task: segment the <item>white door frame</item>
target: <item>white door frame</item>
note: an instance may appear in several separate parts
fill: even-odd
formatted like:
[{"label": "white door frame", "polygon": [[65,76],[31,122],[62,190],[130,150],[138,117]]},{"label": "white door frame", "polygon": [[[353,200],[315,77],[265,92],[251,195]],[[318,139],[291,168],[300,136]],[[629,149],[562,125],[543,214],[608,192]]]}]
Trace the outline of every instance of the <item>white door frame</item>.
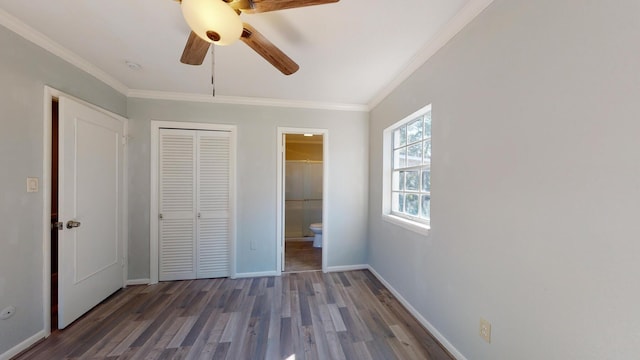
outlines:
[{"label": "white door frame", "polygon": [[159,209],[158,207],[159,185],[158,173],[159,169],[158,161],[159,153],[159,132],[160,128],[166,128],[194,130],[227,131],[231,133],[231,148],[230,157],[231,161],[230,182],[230,250],[231,278],[236,278],[236,221],[237,217],[236,194],[237,126],[233,125],[202,123],[170,121],[161,121],[151,120],[151,132],[150,201],[150,284],[156,284],[159,280],[159,238],[158,229],[159,223],[158,219]]},{"label": "white door frame", "polygon": [[123,123],[124,135],[123,144],[125,144],[123,151],[123,170],[122,175],[123,179],[122,224],[121,234],[124,266],[123,273],[123,287],[125,286],[128,275],[128,153],[127,141],[128,131],[128,119],[48,86],[44,86],[43,148],[43,170],[41,186],[43,201],[43,298],[43,310],[44,336],[48,337],[51,332],[51,260],[51,205],[52,181],[51,177],[52,163],[52,140],[52,117],[53,113],[52,104],[53,99],[63,96],[107,115]]},{"label": "white door frame", "polygon": [[284,245],[285,238],[284,225],[285,218],[284,213],[285,195],[284,191],[285,181],[284,175],[285,157],[285,153],[284,134],[311,134],[323,136],[323,182],[322,219],[323,228],[322,233],[322,271],[326,273],[328,270],[328,249],[330,244],[329,235],[329,219],[328,215],[329,201],[329,153],[328,149],[329,137],[329,129],[305,128],[277,127],[277,189],[276,194],[277,198],[276,217],[276,240],[277,272],[281,274],[284,270],[283,267]]}]

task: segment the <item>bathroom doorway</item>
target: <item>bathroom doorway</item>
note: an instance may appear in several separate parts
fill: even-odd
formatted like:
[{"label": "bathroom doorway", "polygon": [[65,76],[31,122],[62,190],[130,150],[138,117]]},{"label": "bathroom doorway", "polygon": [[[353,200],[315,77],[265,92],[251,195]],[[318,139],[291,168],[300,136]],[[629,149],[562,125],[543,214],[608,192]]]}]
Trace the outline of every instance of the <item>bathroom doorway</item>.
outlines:
[{"label": "bathroom doorway", "polygon": [[279,232],[281,236],[281,262],[280,271],[285,272],[316,271],[322,270],[326,261],[323,261],[326,245],[326,237],[325,233],[326,223],[324,218],[326,198],[324,189],[326,188],[325,163],[325,148],[326,136],[323,131],[315,131],[308,129],[289,130],[282,132],[282,144],[279,174],[281,179],[279,189],[281,189],[280,202],[281,227]]}]

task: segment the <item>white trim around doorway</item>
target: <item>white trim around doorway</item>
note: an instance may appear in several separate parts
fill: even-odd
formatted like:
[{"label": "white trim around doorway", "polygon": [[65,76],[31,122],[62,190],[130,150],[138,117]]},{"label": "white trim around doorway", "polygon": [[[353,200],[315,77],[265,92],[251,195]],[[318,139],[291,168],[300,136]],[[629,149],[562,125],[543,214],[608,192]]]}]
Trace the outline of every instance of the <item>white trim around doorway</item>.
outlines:
[{"label": "white trim around doorway", "polygon": [[159,134],[160,128],[184,129],[191,130],[227,131],[231,133],[231,156],[230,189],[231,221],[230,228],[231,232],[230,245],[230,250],[231,278],[235,278],[237,273],[236,264],[237,205],[236,202],[237,196],[236,192],[237,146],[237,127],[233,125],[202,123],[167,121],[161,121],[151,120],[150,179],[150,284],[156,284],[159,280],[159,262],[158,217],[159,211],[158,207],[159,181],[158,176]]},{"label": "white trim around doorway", "polygon": [[323,185],[322,218],[323,229],[322,234],[322,271],[326,273],[328,270],[328,250],[330,246],[328,212],[330,202],[328,197],[329,191],[329,131],[328,129],[277,127],[277,152],[276,156],[277,160],[277,187],[276,194],[277,198],[276,205],[276,255],[277,271],[280,275],[284,270],[283,268],[284,246],[285,237],[284,234],[284,205],[285,201],[284,196],[284,165],[285,150],[284,137],[285,134],[311,134],[323,136]]}]

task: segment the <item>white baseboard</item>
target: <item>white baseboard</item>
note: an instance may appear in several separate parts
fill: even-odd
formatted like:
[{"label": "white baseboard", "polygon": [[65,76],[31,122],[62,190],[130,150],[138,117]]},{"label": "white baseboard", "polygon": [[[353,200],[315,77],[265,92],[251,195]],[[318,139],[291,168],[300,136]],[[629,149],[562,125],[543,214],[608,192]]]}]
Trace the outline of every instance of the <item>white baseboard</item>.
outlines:
[{"label": "white baseboard", "polygon": [[45,332],[46,331],[42,330],[10,349],[6,352],[0,355],[0,360],[8,360],[22,352],[26,350],[33,345],[45,337]]},{"label": "white baseboard", "polygon": [[416,319],[447,349],[457,360],[467,360],[465,356],[457,349],[426,319],[388,282],[372,267],[369,264],[367,267],[376,278],[383,284]]},{"label": "white baseboard", "polygon": [[126,286],[145,285],[147,285],[151,283],[151,280],[149,279],[128,279],[126,282]]},{"label": "white baseboard", "polygon": [[241,273],[234,274],[236,275],[231,277],[233,278],[247,278],[260,277],[277,276],[281,276],[280,272],[272,271],[267,271],[263,272]]},{"label": "white baseboard", "polygon": [[355,264],[357,265],[353,265],[335,266],[327,267],[327,272],[337,272],[350,271],[367,269],[371,268],[366,264]]}]

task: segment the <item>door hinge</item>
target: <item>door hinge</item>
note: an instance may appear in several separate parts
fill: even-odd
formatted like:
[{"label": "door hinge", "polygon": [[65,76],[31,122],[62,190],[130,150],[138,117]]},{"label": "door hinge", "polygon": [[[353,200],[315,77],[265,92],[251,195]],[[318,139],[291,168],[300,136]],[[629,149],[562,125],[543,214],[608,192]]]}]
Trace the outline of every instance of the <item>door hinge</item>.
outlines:
[{"label": "door hinge", "polygon": [[52,222],[51,225],[51,229],[63,230],[63,227],[64,223],[62,222]]},{"label": "door hinge", "polygon": [[123,145],[127,145],[128,140],[128,136],[124,135],[122,135],[122,143]]},{"label": "door hinge", "polygon": [[159,214],[159,219],[163,219],[163,214]]}]

